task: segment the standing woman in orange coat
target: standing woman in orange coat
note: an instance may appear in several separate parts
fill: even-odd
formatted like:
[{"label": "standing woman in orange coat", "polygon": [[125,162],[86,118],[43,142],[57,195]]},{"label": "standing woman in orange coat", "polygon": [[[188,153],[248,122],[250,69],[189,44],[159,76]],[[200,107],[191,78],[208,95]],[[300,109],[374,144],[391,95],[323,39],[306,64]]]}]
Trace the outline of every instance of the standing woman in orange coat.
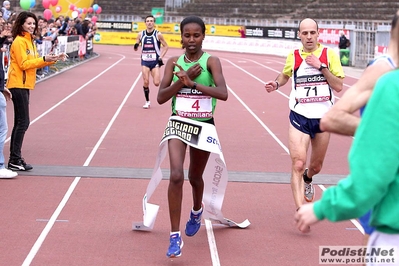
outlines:
[{"label": "standing woman in orange coat", "polygon": [[34,37],[37,32],[37,17],[32,12],[23,11],[17,17],[12,30],[13,42],[10,49],[10,66],[8,74],[7,88],[11,91],[14,108],[14,124],[11,135],[10,150],[10,156],[8,166],[9,170],[22,171],[31,170],[33,167],[25,162],[21,154],[22,145],[25,133],[28,128],[30,123],[29,112],[29,99],[30,91],[34,88],[36,81],[36,69],[54,64],[59,59],[65,59],[65,54],[59,55],[49,54],[42,57],[38,54],[34,41]]}]

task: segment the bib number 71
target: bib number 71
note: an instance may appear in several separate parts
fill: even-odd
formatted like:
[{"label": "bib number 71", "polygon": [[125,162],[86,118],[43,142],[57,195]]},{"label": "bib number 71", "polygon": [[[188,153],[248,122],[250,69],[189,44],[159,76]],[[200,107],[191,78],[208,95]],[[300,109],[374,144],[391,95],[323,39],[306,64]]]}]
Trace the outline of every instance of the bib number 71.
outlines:
[{"label": "bib number 71", "polygon": [[310,90],[314,90],[315,94],[316,97],[317,95],[317,87],[316,86],[312,87],[308,86],[310,87],[304,87],[305,91],[306,89],[307,91],[306,95],[308,98]]}]

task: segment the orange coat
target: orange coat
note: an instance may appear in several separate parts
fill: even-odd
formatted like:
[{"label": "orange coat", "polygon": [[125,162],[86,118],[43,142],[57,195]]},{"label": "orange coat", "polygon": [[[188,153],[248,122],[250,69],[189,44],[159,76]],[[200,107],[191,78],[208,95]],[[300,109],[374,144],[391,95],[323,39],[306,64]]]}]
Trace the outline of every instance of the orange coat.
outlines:
[{"label": "orange coat", "polygon": [[10,66],[8,72],[7,88],[10,89],[15,88],[30,89],[34,89],[36,81],[36,68],[42,68],[46,66],[54,64],[54,62],[45,62],[43,58],[38,53],[32,37],[29,33],[25,32],[24,36],[17,36],[13,42],[10,49]]}]

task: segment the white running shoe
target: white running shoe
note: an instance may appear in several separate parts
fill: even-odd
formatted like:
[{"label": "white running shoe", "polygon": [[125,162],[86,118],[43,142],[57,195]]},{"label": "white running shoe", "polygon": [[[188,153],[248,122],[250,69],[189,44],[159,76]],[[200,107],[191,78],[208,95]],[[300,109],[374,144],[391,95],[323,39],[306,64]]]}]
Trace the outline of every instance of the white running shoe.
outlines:
[{"label": "white running shoe", "polygon": [[307,176],[308,170],[309,169],[305,169],[304,174],[303,172],[304,186],[304,197],[307,202],[312,202],[314,200],[315,196],[315,190],[313,185],[310,181],[310,183],[306,183],[305,181],[305,177],[308,178],[310,178]]},{"label": "white running shoe", "polygon": [[150,107],[150,101],[146,101],[146,102],[143,106],[144,109],[149,109]]},{"label": "white running shoe", "polygon": [[17,173],[5,168],[1,168],[3,169],[0,169],[0,179],[7,179],[16,177],[19,174]]},{"label": "white running shoe", "polygon": [[307,202],[312,202],[314,200],[315,196],[315,192],[314,187],[312,183],[304,183],[304,188],[305,186],[304,193],[304,197]]}]

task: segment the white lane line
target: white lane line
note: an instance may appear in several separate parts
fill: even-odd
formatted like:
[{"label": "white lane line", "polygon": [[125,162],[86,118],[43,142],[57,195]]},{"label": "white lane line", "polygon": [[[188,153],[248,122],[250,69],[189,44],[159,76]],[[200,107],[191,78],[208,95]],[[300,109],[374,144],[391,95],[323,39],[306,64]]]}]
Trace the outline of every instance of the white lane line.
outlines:
[{"label": "white lane line", "polygon": [[[228,62],[234,66],[239,69],[253,78],[257,80],[263,84],[267,83],[265,82],[267,81],[264,81],[255,76],[239,66],[235,64],[229,60],[227,59],[222,59]],[[287,98],[288,100],[289,98],[289,96],[288,96],[280,91],[281,90],[277,90],[276,92],[281,94],[283,96]],[[270,70],[277,72],[276,70],[272,69]],[[266,68],[268,68],[267,66]]]},{"label": "white lane line", "polygon": [[[289,154],[289,150],[288,149],[278,138],[262,121],[239,97],[228,85],[228,89],[237,99],[247,110],[262,126],[276,141],[286,152],[288,154]],[[364,231],[362,227],[356,219],[351,219],[350,221],[356,226],[363,235]],[[249,75],[256,79],[260,81],[260,79],[259,79],[243,69],[236,65],[230,61],[225,59],[227,61]],[[327,189],[322,185],[318,185],[323,191]],[[285,93],[281,95],[285,96]]]},{"label": "white lane line", "polygon": [[[213,233],[212,223],[210,221],[206,220],[205,219],[205,224],[207,232],[209,246],[211,255],[212,263],[213,266],[219,266],[220,264],[219,256],[218,256],[215,237]],[[288,150],[284,145],[276,136],[262,121],[259,117],[257,117],[255,113],[252,112],[252,111],[227,84],[228,91],[233,94],[237,99],[247,110],[262,126],[276,141],[278,143],[279,143],[282,148],[288,153]]]},{"label": "white lane line", "polygon": [[[75,178],[65,195],[43,230],[28,254],[23,263],[22,266],[26,266],[30,265],[50,231],[51,230],[59,215],[65,206],[80,180],[82,177],[75,177]],[[142,74],[140,73],[131,87],[129,91],[122,102],[112,118],[98,141],[94,147],[92,151],[86,160],[83,166],[88,166],[98,149],[119,114],[122,108],[125,104],[128,98],[132,92],[137,83],[141,78]]]},{"label": "white lane line", "polygon": [[29,253],[22,264],[22,266],[26,266],[30,265],[48,234],[51,229],[56,221],[59,215],[66,204],[71,195],[74,190],[80,179],[80,177],[76,177],[70,186],[68,190],[65,195],[48,222],[31,249]]},{"label": "white lane line", "polygon": [[279,139],[263,122],[245,103],[228,85],[227,87],[230,93],[232,93],[236,98],[258,122],[271,136],[289,155],[289,153],[288,149]]},{"label": "white lane line", "polygon": [[221,265],[220,262],[217,249],[215,237],[213,232],[213,228],[212,223],[209,219],[205,219],[206,232],[207,232],[209,246],[212,263],[213,266],[219,266]]}]

